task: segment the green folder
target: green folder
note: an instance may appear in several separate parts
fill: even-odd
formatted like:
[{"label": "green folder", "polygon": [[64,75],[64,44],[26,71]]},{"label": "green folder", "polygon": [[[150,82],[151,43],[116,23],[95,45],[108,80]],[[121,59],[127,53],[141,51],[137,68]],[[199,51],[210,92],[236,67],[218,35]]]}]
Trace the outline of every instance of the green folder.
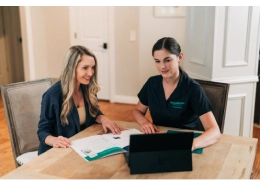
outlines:
[{"label": "green folder", "polygon": [[[203,148],[199,148],[194,150],[193,149],[192,153],[201,154],[202,154],[203,150]],[[172,130],[168,130],[167,133],[171,133],[182,132],[180,131]],[[195,133],[194,131],[194,138],[195,138],[201,135],[201,133]]]},{"label": "green folder", "polygon": [[118,153],[121,153],[125,151],[123,148],[117,147],[113,147],[108,149],[107,149],[98,153],[97,154],[95,157],[90,157],[88,156],[84,157],[87,161],[91,161],[95,160],[111,155]]}]

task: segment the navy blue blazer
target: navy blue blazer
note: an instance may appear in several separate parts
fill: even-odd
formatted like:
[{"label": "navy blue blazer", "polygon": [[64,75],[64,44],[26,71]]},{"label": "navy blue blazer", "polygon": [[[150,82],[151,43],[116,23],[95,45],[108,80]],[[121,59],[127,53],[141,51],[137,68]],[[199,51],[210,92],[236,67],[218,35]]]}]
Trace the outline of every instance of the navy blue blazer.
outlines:
[{"label": "navy blue blazer", "polygon": [[[38,125],[38,129],[37,133],[40,142],[38,150],[38,156],[53,147],[45,144],[45,138],[50,135],[57,137],[57,136],[61,136],[69,138],[81,131],[80,130],[79,116],[77,109],[73,101],[73,105],[72,110],[67,117],[69,124],[65,126],[61,124],[60,115],[62,108],[62,103],[63,103],[61,83],[62,82],[58,81],[44,93],[42,97],[41,108],[40,119]],[[96,117],[92,117],[89,112],[88,104],[84,96],[84,101],[86,113],[86,119],[85,126],[86,128],[90,126],[95,123]],[[100,110],[96,115],[104,115]]]}]

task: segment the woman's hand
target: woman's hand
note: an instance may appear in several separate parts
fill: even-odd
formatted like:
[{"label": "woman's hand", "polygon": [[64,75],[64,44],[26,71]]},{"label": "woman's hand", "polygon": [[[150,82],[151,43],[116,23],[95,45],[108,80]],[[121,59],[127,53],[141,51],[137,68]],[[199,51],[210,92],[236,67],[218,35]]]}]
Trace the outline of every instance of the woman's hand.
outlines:
[{"label": "woman's hand", "polygon": [[71,141],[69,139],[62,136],[60,136],[53,138],[54,140],[53,144],[53,148],[69,148],[71,145]]},{"label": "woman's hand", "polygon": [[191,151],[194,151],[195,149],[194,142],[192,145]]},{"label": "woman's hand", "polygon": [[96,120],[99,124],[101,122],[104,132],[106,133],[108,132],[108,128],[113,134],[120,134],[122,130],[117,124],[109,119],[105,116],[101,115],[99,115]]},{"label": "woman's hand", "polygon": [[141,124],[140,123],[141,129],[141,131],[146,134],[149,134],[154,133],[159,131],[159,129],[153,124],[149,121],[147,121],[145,122]]},{"label": "woman's hand", "polygon": [[140,123],[141,131],[142,132],[146,134],[151,134],[159,131],[159,129],[145,117],[145,115],[148,109],[148,106],[144,105],[139,101],[136,106],[136,107],[133,111],[133,116],[135,120],[136,120],[139,125]]}]

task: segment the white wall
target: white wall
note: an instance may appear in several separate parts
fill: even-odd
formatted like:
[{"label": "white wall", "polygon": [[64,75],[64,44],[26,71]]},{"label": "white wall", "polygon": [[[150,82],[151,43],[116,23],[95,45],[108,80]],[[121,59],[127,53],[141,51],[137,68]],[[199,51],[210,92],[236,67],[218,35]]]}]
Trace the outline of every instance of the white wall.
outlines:
[{"label": "white wall", "polygon": [[[154,7],[145,6],[147,7],[115,7],[115,13],[114,11],[115,19],[115,67],[116,71],[115,78],[116,89],[115,94],[115,102],[130,103],[136,104],[138,101],[137,95],[141,88],[150,76],[159,74],[155,67],[151,52],[153,44],[162,37],[174,37],[180,44],[183,50],[185,50],[185,17],[171,18],[170,17],[162,18],[154,17]],[[130,31],[135,31],[136,35],[136,41],[130,41]]]},{"label": "white wall", "polygon": [[47,40],[45,28],[46,28],[46,25],[44,24],[45,20],[44,8],[40,7],[32,7],[31,9],[32,35],[31,34],[34,54],[34,61],[37,61],[34,66],[35,74],[34,79],[43,78],[47,76],[48,76],[48,70],[47,53],[47,49],[46,40]]},{"label": "white wall", "polygon": [[[114,27],[115,49],[114,53],[115,57],[115,89],[115,95],[116,93],[115,99],[118,100],[118,96],[125,96],[124,98],[126,99],[132,96],[136,95],[137,84],[139,83],[138,64],[139,63],[138,59],[139,47],[139,36],[138,38],[139,32],[139,7],[114,7]],[[136,40],[132,41],[130,39],[130,33],[131,31],[135,33]]]},{"label": "white wall", "polygon": [[22,34],[23,41],[22,43],[23,47],[24,71],[26,81],[40,78],[48,76],[47,64],[46,59],[46,44],[44,19],[44,15],[43,8],[39,7],[20,7],[21,30]]},{"label": "white wall", "polygon": [[[174,37],[180,44],[184,53],[184,61],[182,65],[184,69],[191,77],[216,81],[231,83],[227,109],[224,133],[236,135],[251,136],[252,132],[253,119],[255,95],[255,86],[258,79],[257,75],[258,63],[259,35],[259,7],[247,8],[249,7],[231,7],[227,9],[224,7],[188,7],[186,14],[186,18],[157,18],[153,16],[153,7],[114,7],[114,15],[115,45],[114,56],[115,72],[115,101],[125,103],[137,103],[137,94],[142,86],[150,76],[158,74],[154,65],[151,52],[153,44],[159,39],[166,36]],[[20,7],[21,13],[22,32],[23,38],[24,64],[26,80],[35,79],[45,77],[59,77],[64,55],[70,46],[69,31],[69,7]],[[133,42],[129,40],[129,30],[135,30],[137,40]],[[184,34],[187,29],[187,35]]]},{"label": "white wall", "polygon": [[[31,75],[32,75],[30,72],[30,65],[29,61],[32,61],[32,49],[28,49],[33,47],[32,46],[31,42],[29,36],[31,30],[30,9],[29,7],[19,7],[20,17],[21,28],[21,32],[23,43],[22,41],[23,55],[23,59],[24,77],[25,81],[27,81],[31,79]],[[33,63],[32,65],[34,65]]]},{"label": "white wall", "polygon": [[70,41],[69,37],[70,35],[69,14],[69,7],[63,6],[65,7],[61,7],[57,6],[58,7],[44,7],[45,23],[46,27],[45,25],[46,45],[47,45],[46,50],[47,62],[46,60],[48,67],[48,75],[51,77],[58,78],[60,75],[62,68],[65,55],[70,46]]},{"label": "white wall", "polygon": [[[138,99],[137,94],[140,90],[142,86],[151,75],[157,75],[158,73],[155,68],[151,53],[152,45],[159,39],[166,36],[174,37],[179,43],[184,51],[185,31],[185,17],[179,18],[154,18],[154,7],[122,7],[118,6],[114,8],[114,29],[115,46],[114,50],[115,68],[115,89],[114,102],[137,103]],[[22,32],[24,40],[23,46],[24,50],[25,79],[29,80],[48,77],[58,78],[60,74],[64,55],[70,46],[69,30],[69,7],[20,7],[22,27]],[[136,31],[136,41],[130,41],[130,31]]]},{"label": "white wall", "polygon": [[69,35],[69,12],[68,7],[36,7],[20,7],[21,26],[22,30],[23,46],[24,63],[25,79],[26,81],[31,80],[49,77],[58,78],[60,74],[63,62],[63,57],[65,56],[66,52],[70,46]]},{"label": "white wall", "polygon": [[186,52],[183,54],[187,56],[184,59],[183,66],[186,72],[196,78],[201,79],[206,79],[211,80],[212,71],[213,55],[214,32],[215,12],[215,7],[188,7],[186,13],[186,43]]},{"label": "white wall", "polygon": [[255,95],[256,89],[256,83],[258,79],[257,71],[258,67],[258,60],[260,25],[259,23],[260,7],[189,7],[187,13],[187,47],[187,54],[184,63],[184,68],[191,77],[196,78],[227,83],[230,84],[227,106],[224,130],[225,134],[237,135],[239,136],[252,137]]},{"label": "white wall", "polygon": [[252,137],[254,119],[254,107],[256,87],[256,83],[258,80],[258,76],[257,72],[258,68],[258,60],[260,25],[260,7],[250,7],[218,7],[217,10],[215,25],[215,31],[214,54],[214,61],[213,80],[226,82],[231,84],[228,102],[224,132],[228,134]]},{"label": "white wall", "polygon": [[[243,77],[244,78],[253,77],[257,75],[258,64],[259,34],[259,11],[257,7],[250,7],[219,7],[217,8],[215,24],[214,59],[214,68],[213,75],[214,80],[225,80],[234,78],[234,79]],[[221,76],[217,74],[221,72]]]},{"label": "white wall", "polygon": [[159,74],[155,67],[154,62],[152,55],[152,48],[156,41],[163,37],[173,37],[177,40],[181,47],[183,51],[185,56],[185,17],[154,17],[154,7],[148,6],[141,6],[140,9],[139,25],[140,29],[139,40],[140,40],[139,51],[139,77],[140,75],[139,82],[137,92],[138,93],[141,88],[150,76],[157,75]]}]

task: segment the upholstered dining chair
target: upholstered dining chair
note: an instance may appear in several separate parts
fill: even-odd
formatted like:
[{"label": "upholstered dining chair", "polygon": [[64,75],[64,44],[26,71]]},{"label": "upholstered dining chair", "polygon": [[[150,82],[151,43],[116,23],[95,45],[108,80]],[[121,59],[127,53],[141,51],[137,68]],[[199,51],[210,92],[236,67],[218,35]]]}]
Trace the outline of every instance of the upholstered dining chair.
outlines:
[{"label": "upholstered dining chair", "polygon": [[12,149],[13,155],[15,161],[16,167],[24,164],[28,162],[38,155],[37,153],[39,142],[37,134],[38,122],[40,117],[41,103],[43,93],[50,87],[52,86],[52,78],[47,78],[31,81],[14,83],[1,86],[1,92],[4,105],[5,113],[9,131]]},{"label": "upholstered dining chair", "polygon": [[[228,100],[229,84],[225,83],[216,82],[212,81],[208,81],[204,80],[194,79],[195,80],[201,85],[205,93],[208,98],[213,110],[213,115],[214,115],[220,129],[220,132],[223,133],[224,129],[224,125],[226,112],[227,100]],[[199,122],[199,130],[204,131],[204,128],[201,122]]]}]

